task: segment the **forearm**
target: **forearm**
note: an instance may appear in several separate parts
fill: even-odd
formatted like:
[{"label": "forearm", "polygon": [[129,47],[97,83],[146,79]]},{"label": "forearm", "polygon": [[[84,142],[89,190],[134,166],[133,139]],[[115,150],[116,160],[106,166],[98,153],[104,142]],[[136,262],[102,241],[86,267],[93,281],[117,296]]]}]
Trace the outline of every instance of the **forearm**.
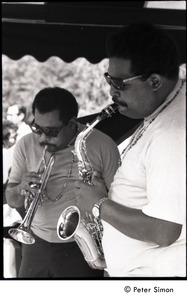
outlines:
[{"label": "forearm", "polygon": [[138,209],[135,209],[123,206],[113,201],[109,200],[102,203],[100,210],[100,215],[101,219],[107,222],[122,233],[131,238],[146,242],[152,242],[158,245],[163,246],[167,246],[173,243],[177,239],[180,234],[181,230],[181,225],[150,217],[142,213],[142,211]]},{"label": "forearm", "polygon": [[8,184],[7,188],[6,189],[6,199],[9,206],[13,208],[18,208],[23,206],[24,204],[24,196],[21,195],[21,184]]}]

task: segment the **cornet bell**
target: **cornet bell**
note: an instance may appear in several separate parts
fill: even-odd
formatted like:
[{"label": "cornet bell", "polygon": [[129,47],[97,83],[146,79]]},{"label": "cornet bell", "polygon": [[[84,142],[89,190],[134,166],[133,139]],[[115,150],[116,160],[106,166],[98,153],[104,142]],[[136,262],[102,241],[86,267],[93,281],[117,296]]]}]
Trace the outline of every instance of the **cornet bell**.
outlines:
[{"label": "cornet bell", "polygon": [[20,242],[26,244],[33,244],[35,243],[35,239],[34,238],[30,233],[23,230],[19,228],[11,228],[8,232],[11,237]]}]

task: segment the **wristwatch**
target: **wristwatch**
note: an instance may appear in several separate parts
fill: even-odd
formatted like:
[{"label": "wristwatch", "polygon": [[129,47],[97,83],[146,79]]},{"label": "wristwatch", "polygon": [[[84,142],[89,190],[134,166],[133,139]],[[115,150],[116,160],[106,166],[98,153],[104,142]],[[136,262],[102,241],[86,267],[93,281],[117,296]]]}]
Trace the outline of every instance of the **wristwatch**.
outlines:
[{"label": "wristwatch", "polygon": [[109,199],[105,197],[103,198],[102,198],[96,203],[92,209],[92,213],[94,217],[98,219],[100,216],[100,207],[103,202]]}]

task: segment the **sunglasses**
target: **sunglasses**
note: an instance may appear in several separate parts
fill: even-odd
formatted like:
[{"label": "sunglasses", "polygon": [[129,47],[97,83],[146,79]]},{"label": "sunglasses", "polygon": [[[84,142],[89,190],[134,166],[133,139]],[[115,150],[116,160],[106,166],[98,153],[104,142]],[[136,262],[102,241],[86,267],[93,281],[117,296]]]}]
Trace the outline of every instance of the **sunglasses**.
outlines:
[{"label": "sunglasses", "polygon": [[125,83],[129,82],[136,79],[143,77],[143,75],[140,75],[125,79],[120,79],[113,77],[111,77],[108,73],[107,71],[105,74],[104,72],[104,76],[107,82],[110,86],[115,88],[115,89],[123,91],[125,88]]},{"label": "sunglasses", "polygon": [[48,137],[57,137],[60,131],[64,126],[65,125],[63,125],[56,127],[45,127],[43,128],[36,124],[34,119],[33,121],[30,125],[30,127],[33,133],[35,133],[39,135],[41,135],[43,133]]}]

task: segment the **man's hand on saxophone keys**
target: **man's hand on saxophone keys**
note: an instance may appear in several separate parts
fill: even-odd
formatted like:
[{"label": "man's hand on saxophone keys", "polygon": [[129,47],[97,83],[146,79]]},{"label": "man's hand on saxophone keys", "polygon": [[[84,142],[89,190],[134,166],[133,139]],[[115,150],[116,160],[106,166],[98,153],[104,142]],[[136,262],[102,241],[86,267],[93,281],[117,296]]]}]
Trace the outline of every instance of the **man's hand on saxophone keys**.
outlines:
[{"label": "man's hand on saxophone keys", "polygon": [[107,189],[103,180],[103,179],[100,178],[95,176],[93,179],[93,184],[91,185],[89,185],[81,181],[76,181],[74,186],[75,186],[74,190],[75,196],[77,203],[78,208],[84,212],[90,214],[92,214],[92,209],[93,207],[101,198],[106,197],[107,197],[108,193],[107,194]]}]

